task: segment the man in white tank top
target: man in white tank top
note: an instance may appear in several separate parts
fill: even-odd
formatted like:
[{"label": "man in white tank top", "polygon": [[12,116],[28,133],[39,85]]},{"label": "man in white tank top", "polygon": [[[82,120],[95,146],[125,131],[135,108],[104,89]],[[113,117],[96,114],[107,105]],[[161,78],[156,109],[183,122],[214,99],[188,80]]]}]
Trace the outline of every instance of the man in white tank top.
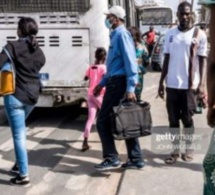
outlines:
[{"label": "man in white tank top", "polygon": [[205,73],[206,67],[207,45],[207,38],[205,32],[194,27],[194,16],[191,4],[187,2],[183,2],[179,4],[177,13],[179,24],[178,26],[173,28],[168,31],[165,38],[164,49],[165,59],[159,85],[158,94],[162,99],[164,96],[164,79],[166,82],[166,103],[169,121],[170,133],[175,136],[173,143],[173,153],[164,161],[168,164],[173,164],[180,156],[180,120],[182,121],[184,128],[184,134],[182,135],[185,139],[186,146],[185,151],[180,157],[185,161],[189,161],[193,160],[192,151],[192,136],[194,132],[194,126],[192,117],[196,106],[194,95],[195,92],[199,97],[203,97],[205,90]]}]

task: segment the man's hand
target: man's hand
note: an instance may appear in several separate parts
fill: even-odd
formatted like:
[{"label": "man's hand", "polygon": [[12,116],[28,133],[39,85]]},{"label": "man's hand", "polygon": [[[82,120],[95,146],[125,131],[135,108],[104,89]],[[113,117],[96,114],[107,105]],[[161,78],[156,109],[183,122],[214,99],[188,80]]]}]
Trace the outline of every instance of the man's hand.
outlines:
[{"label": "man's hand", "polygon": [[198,96],[200,99],[204,98],[205,94],[205,86],[200,84],[197,89]]},{"label": "man's hand", "polygon": [[164,85],[160,83],[159,85],[158,92],[158,96],[162,99],[164,99],[164,93],[165,95],[164,90]]},{"label": "man's hand", "polygon": [[94,89],[93,94],[95,95],[93,96],[97,96],[96,97],[100,95],[102,88],[100,85],[97,85]]},{"label": "man's hand", "polygon": [[215,127],[215,105],[211,108],[210,106],[208,109],[207,117],[208,125],[213,128]]},{"label": "man's hand", "polygon": [[131,92],[126,92],[125,97],[128,101],[136,101],[136,97],[135,93]]}]

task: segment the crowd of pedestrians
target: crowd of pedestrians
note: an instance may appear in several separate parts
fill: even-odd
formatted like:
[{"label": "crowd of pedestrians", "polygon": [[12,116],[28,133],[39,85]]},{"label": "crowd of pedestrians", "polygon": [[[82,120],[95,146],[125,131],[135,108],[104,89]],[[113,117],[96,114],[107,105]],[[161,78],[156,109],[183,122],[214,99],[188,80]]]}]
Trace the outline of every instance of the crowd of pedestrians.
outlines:
[{"label": "crowd of pedestrians", "polygon": [[[127,150],[128,160],[121,165],[120,159],[111,130],[111,114],[113,107],[118,105],[123,98],[129,101],[141,101],[141,96],[143,88],[144,73],[146,74],[150,56],[156,33],[151,25],[149,32],[142,35],[138,28],[134,27],[125,28],[125,10],[119,6],[112,6],[106,14],[105,26],[110,30],[110,45],[108,51],[101,47],[95,51],[95,62],[86,70],[86,74],[84,80],[89,80],[89,87],[87,99],[88,107],[88,119],[84,131],[83,137],[82,151],[86,151],[90,149],[88,142],[91,129],[97,115],[97,120],[96,124],[102,147],[103,160],[100,164],[94,165],[96,169],[102,171],[120,167],[125,169],[129,168],[142,169],[145,165],[138,138],[126,139],[125,142]],[[207,47],[207,37],[204,31],[194,27],[194,17],[191,4],[187,2],[183,2],[179,4],[177,14],[179,25],[170,29],[165,35],[164,52],[165,57],[157,94],[163,99],[166,91],[166,105],[168,116],[169,126],[169,130],[172,135],[180,135],[180,119],[184,127],[184,134],[190,137],[195,133],[194,123],[192,118],[196,108],[196,102],[199,101],[205,102],[205,91]],[[39,77],[39,71],[45,63],[45,57],[36,40],[36,35],[38,32],[38,27],[35,21],[31,18],[24,17],[19,20],[17,33],[19,38],[17,41],[9,42],[5,47],[12,59],[14,63],[16,71],[16,90],[14,94],[4,96],[4,103],[7,115],[12,132],[16,161],[11,171],[18,175],[10,180],[11,184],[26,187],[30,185],[30,180],[28,176],[28,158],[26,146],[26,131],[25,120],[33,109],[38,99],[41,88]],[[214,62],[215,50],[212,43],[211,48],[208,79],[208,100],[209,104],[208,117],[208,121],[210,126],[214,127],[215,116],[214,111],[215,107]],[[173,146],[173,152],[164,160],[166,164],[171,164],[175,163],[179,157],[188,162],[193,160],[192,139],[186,140],[186,148],[185,153],[181,153],[179,146],[181,140],[175,139],[172,144]],[[209,162],[215,162],[214,143],[213,139],[210,147],[210,151],[206,156],[204,162],[204,167],[206,176],[205,191],[205,195],[211,194],[215,194],[215,186],[210,179],[211,173],[215,168],[215,164]],[[10,59],[3,49],[0,55],[0,68]],[[147,37],[147,44],[145,44],[142,37]]]}]

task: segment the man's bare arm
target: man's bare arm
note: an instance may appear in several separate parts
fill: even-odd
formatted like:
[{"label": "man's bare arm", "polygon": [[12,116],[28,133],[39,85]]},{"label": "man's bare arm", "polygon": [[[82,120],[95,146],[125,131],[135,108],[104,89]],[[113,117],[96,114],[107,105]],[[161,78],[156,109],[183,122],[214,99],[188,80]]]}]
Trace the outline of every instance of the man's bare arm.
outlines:
[{"label": "man's bare arm", "polygon": [[142,38],[144,38],[148,33],[148,31],[142,34]]},{"label": "man's bare arm", "polygon": [[165,54],[163,65],[162,71],[160,79],[160,84],[164,84],[163,83],[168,71],[169,59],[169,54]]},{"label": "man's bare arm", "polygon": [[206,57],[202,56],[197,57],[199,58],[199,69],[200,77],[200,81],[198,89],[200,93],[200,96],[202,92],[202,96],[205,91],[206,77],[207,64],[207,60]]},{"label": "man's bare arm", "polygon": [[165,54],[163,65],[162,71],[159,83],[158,94],[159,97],[163,99],[164,97],[164,86],[163,82],[164,84],[164,79],[165,79],[168,72],[169,60],[169,54]]}]

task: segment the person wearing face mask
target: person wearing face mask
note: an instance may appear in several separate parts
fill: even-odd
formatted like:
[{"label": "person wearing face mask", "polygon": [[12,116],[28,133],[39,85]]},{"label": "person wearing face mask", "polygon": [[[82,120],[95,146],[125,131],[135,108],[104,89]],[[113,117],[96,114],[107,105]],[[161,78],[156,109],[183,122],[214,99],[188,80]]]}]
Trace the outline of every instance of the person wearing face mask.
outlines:
[{"label": "person wearing face mask", "polygon": [[205,77],[206,67],[207,45],[207,38],[205,33],[201,30],[194,27],[194,16],[191,4],[187,2],[179,3],[177,15],[179,23],[178,27],[171,28],[167,33],[165,38],[164,51],[165,57],[161,76],[158,91],[158,95],[162,98],[164,98],[164,87],[163,83],[166,78],[166,104],[169,122],[169,129],[171,134],[177,136],[173,141],[173,152],[165,161],[166,164],[174,164],[180,156],[180,120],[182,121],[184,128],[185,151],[181,156],[182,160],[187,161],[193,161],[192,140],[192,136],[194,132],[194,125],[192,117],[196,106],[195,97],[203,98],[205,90]]},{"label": "person wearing face mask", "polygon": [[106,90],[103,101],[101,109],[97,119],[97,127],[100,138],[102,143],[103,155],[104,161],[94,167],[98,170],[101,171],[117,168],[121,166],[123,168],[133,168],[140,169],[144,167],[144,164],[138,139],[129,139],[125,141],[128,154],[128,161],[121,165],[118,154],[115,144],[113,136],[111,132],[111,120],[110,115],[112,111],[113,107],[119,105],[121,99],[125,97],[128,101],[136,101],[135,91],[135,87],[138,82],[138,68],[136,60],[135,47],[131,34],[127,30],[124,25],[125,19],[125,11],[122,7],[118,6],[112,6],[106,14],[106,18],[105,23],[106,27],[111,30],[110,39],[111,37],[110,44],[106,63],[107,67],[107,72],[99,84],[95,87],[94,91],[94,95],[98,96],[102,89],[102,87],[106,86]]}]

